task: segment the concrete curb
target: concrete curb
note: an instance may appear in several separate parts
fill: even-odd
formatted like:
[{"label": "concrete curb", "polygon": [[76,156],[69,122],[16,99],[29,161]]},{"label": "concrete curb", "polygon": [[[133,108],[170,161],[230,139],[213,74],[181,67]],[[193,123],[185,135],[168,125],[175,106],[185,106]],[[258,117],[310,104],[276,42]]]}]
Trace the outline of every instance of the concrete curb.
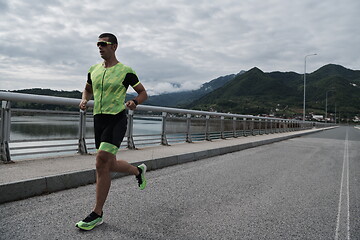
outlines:
[{"label": "concrete curb", "polygon": [[[81,171],[64,173],[64,174],[49,176],[4,184],[0,184],[0,204],[2,203],[19,200],[31,197],[54,192],[95,183],[96,179],[96,173],[95,169]],[[242,150],[268,144],[286,140],[321,131],[325,129],[319,129],[316,131],[295,134],[288,136],[275,137],[271,139],[262,140],[236,145],[224,147],[177,155],[143,161],[140,163],[144,163],[148,166],[148,171],[159,169],[175,165],[199,160]],[[119,178],[129,175],[122,173],[113,173],[111,178]],[[140,162],[131,163],[131,164],[137,166]]]}]

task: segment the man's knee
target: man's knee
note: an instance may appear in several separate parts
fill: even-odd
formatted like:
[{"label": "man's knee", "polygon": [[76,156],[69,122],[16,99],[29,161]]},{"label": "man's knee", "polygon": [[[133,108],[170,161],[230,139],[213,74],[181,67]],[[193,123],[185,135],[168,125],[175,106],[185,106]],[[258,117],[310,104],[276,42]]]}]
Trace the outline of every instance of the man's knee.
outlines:
[{"label": "man's knee", "polygon": [[96,162],[96,169],[99,170],[109,169],[111,165],[111,163],[114,159],[114,155],[105,151],[100,151],[97,153]]}]

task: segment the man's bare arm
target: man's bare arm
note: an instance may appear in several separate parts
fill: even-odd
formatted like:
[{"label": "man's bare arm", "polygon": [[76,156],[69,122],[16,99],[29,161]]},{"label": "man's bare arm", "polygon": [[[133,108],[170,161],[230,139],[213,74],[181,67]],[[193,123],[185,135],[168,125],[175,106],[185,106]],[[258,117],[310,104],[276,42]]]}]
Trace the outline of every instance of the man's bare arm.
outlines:
[{"label": "man's bare arm", "polygon": [[91,98],[93,94],[92,87],[91,85],[87,83],[84,90],[82,94],[82,98],[80,103],[79,106],[81,110],[86,110],[86,107],[87,103]]},{"label": "man's bare arm", "polygon": [[132,100],[130,100],[126,102],[126,106],[131,110],[137,109],[136,108],[137,105],[142,103],[146,101],[148,97],[147,93],[144,87],[140,82],[134,89],[138,94],[138,96]]}]

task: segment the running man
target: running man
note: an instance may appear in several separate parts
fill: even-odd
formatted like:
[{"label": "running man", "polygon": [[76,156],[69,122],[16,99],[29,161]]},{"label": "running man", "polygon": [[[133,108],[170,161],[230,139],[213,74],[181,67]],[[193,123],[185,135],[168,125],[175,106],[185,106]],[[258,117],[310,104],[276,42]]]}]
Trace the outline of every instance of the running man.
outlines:
[{"label": "running man", "polygon": [[[96,203],[92,212],[84,219],[75,225],[82,230],[92,230],[95,226],[100,225],[103,221],[103,208],[108,195],[111,183],[111,179],[110,172],[123,172],[135,175],[140,189],[143,190],[146,186],[145,173],[147,169],[146,165],[142,164],[136,167],[123,160],[116,160],[116,155],[125,134],[127,126],[126,107],[133,110],[147,99],[147,93],[143,85],[140,83],[136,74],[130,67],[126,66],[118,61],[115,54],[118,45],[116,36],[110,33],[104,33],[99,36],[97,44],[101,58],[105,60],[101,63],[94,65],[89,69],[87,82],[84,90],[82,94],[82,99],[79,106],[81,110],[85,110],[88,101],[94,96],[94,120],[95,142],[97,151],[96,160]],[[136,98],[125,103],[126,91],[130,85],[138,94]]]}]

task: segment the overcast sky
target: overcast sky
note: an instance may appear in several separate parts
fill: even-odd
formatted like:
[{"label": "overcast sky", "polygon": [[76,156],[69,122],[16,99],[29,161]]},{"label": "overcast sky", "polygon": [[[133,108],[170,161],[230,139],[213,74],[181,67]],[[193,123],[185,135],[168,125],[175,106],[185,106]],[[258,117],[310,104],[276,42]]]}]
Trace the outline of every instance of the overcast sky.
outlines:
[{"label": "overcast sky", "polygon": [[151,95],[166,92],[195,89],[202,84],[220,76],[231,74],[257,67],[265,72],[280,71],[292,71],[303,74],[304,70],[304,56],[313,52],[319,55],[307,58],[307,72],[312,72],[329,63],[339,64],[354,70],[360,70],[360,0],[301,0],[296,1],[284,0],[168,0],[134,1],[125,0],[78,1],[60,0],[0,0],[0,89],[10,90],[30,88],[48,88],[56,90],[82,90],[85,84],[87,72],[91,65],[102,62],[96,44],[99,34],[103,32],[112,32],[118,37],[119,45],[117,52],[118,60],[134,69]]}]

